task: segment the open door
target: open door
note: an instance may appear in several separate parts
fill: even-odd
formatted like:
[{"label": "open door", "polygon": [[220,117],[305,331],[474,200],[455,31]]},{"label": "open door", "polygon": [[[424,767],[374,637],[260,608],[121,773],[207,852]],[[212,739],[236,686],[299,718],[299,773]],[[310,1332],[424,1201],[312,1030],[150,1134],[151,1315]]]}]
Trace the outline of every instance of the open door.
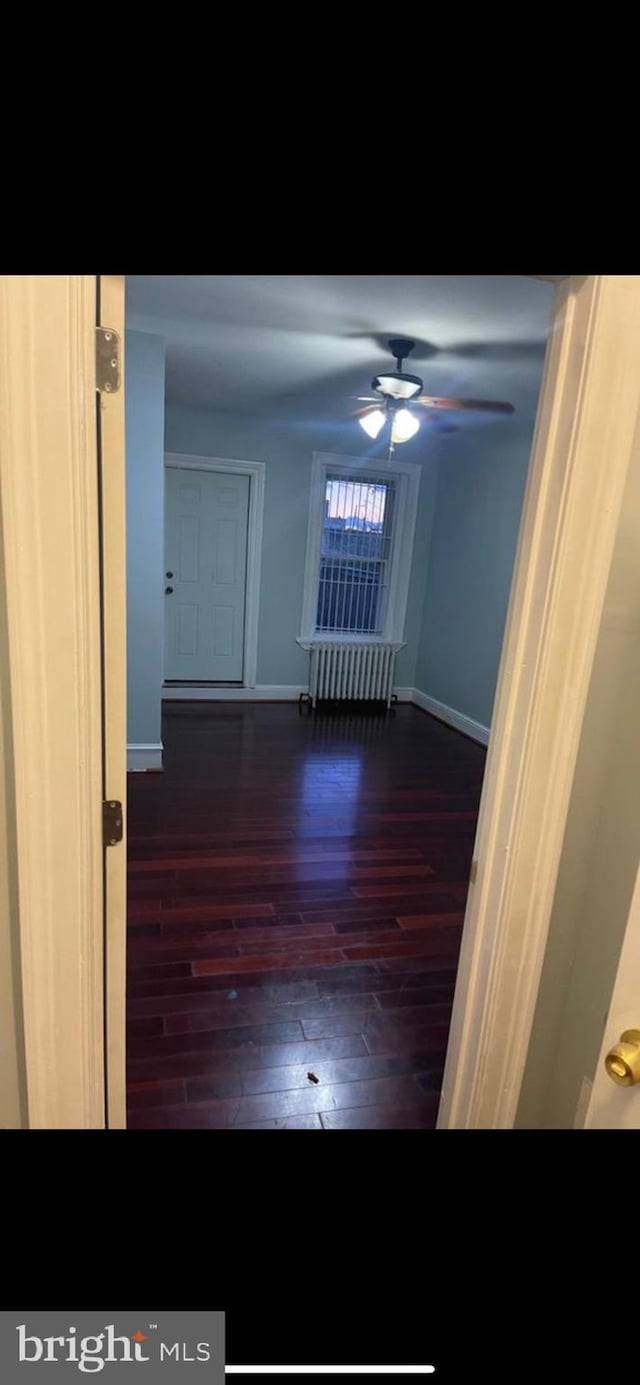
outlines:
[{"label": "open door", "polygon": [[640,874],[639,870],[631,903],[619,965],[611,999],[603,1042],[585,1119],[585,1129],[640,1129]]},{"label": "open door", "polygon": [[103,797],[105,807],[104,888],[105,899],[104,998],[106,1100],[107,1125],[110,1129],[126,1127],[125,1047],[126,955],[126,509],[124,365],[125,276],[104,276],[97,278],[98,377],[97,408],[99,489],[101,536],[103,743]]},{"label": "open door", "polygon": [[[627,555],[640,551],[630,517],[640,512],[625,493],[628,479],[636,476],[640,426],[640,276],[569,276],[557,289],[499,675],[469,890],[439,1118],[439,1128],[513,1128],[518,1115],[560,867],[603,610],[615,630],[637,626],[636,572]],[[621,582],[630,588],[622,604],[619,590],[610,586],[621,514],[624,534],[630,531],[621,552]],[[631,634],[619,646],[617,634],[606,659],[619,658]],[[599,912],[602,930],[611,910],[605,900]],[[614,842],[606,838],[612,864],[617,859]],[[621,805],[617,822],[630,822]],[[611,677],[605,662],[604,687]]]}]

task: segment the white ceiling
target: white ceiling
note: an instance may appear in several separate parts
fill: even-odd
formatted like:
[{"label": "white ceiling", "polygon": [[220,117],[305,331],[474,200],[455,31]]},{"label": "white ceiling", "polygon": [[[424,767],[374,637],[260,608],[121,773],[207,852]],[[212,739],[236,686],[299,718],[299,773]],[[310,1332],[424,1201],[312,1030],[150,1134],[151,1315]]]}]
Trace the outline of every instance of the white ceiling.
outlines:
[{"label": "white ceiling", "polygon": [[[529,419],[535,413],[553,294],[552,285],[530,276],[223,276],[127,276],[127,326],[164,336],[167,356],[166,401],[305,426],[345,420],[358,405],[352,395],[369,394],[372,375],[393,364],[385,348],[388,336],[407,335],[420,343],[405,367],[421,376],[427,393],[503,399],[513,403],[520,418]],[[494,420],[489,415],[458,413],[450,420],[468,427]]]}]

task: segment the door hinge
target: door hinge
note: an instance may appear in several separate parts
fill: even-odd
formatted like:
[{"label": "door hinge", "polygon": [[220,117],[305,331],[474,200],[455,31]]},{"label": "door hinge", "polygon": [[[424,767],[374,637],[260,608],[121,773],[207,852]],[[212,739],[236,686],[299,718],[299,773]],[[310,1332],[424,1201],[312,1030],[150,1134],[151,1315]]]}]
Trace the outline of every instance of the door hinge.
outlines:
[{"label": "door hinge", "polygon": [[109,800],[103,802],[103,846],[112,846],[122,841],[123,837],[123,811],[121,802]]},{"label": "door hinge", "polygon": [[120,376],[121,348],[119,335],[112,329],[101,327],[96,327],[96,388],[98,392],[113,393],[119,390],[121,381]]}]

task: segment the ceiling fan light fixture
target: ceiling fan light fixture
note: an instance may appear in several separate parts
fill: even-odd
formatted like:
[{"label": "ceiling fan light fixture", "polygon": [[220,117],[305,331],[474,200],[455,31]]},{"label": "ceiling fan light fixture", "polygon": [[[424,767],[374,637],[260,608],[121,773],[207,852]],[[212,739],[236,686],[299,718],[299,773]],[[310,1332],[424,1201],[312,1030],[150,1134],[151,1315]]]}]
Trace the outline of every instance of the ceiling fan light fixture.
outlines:
[{"label": "ceiling fan light fixture", "polygon": [[422,380],[415,376],[396,372],[376,376],[372,382],[372,389],[383,396],[396,400],[409,400],[421,393],[423,386]]},{"label": "ceiling fan light fixture", "polygon": [[[442,410],[446,413],[453,410],[502,414],[514,414],[514,405],[507,402],[427,395],[423,395],[423,381],[418,377],[404,372],[402,368],[405,360],[415,348],[415,342],[407,338],[391,338],[388,343],[389,349],[396,362],[396,370],[382,373],[373,378],[371,388],[384,401],[385,409],[370,409],[359,418],[359,422],[370,437],[374,439],[378,437],[388,417],[390,417],[389,458],[391,458],[395,444],[406,442],[419,431],[420,421],[411,409],[404,407],[408,402],[430,410]],[[444,422],[439,425],[441,431],[453,431],[455,426]],[[375,403],[372,397],[357,397],[363,401]]]},{"label": "ceiling fan light fixture", "polygon": [[419,429],[419,421],[412,412],[407,409],[401,409],[394,413],[392,429],[392,442],[397,443],[405,442],[415,435]]},{"label": "ceiling fan light fixture", "polygon": [[373,439],[377,438],[385,422],[385,414],[379,409],[375,409],[358,418],[359,423],[366,433]]}]

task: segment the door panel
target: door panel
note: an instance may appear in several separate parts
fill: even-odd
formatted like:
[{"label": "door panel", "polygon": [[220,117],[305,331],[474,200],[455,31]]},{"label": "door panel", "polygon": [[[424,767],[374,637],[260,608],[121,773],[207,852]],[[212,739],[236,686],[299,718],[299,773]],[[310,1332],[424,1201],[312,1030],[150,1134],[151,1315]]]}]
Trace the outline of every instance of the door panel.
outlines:
[{"label": "door panel", "polygon": [[182,656],[196,656],[198,646],[198,607],[194,605],[180,604],[176,609],[177,631],[177,637],[176,641],[178,654]]},{"label": "door panel", "polygon": [[225,473],[170,467],[166,468],[165,512],[166,601],[165,622],[165,679],[172,681],[242,682],[243,669],[249,478]]}]

